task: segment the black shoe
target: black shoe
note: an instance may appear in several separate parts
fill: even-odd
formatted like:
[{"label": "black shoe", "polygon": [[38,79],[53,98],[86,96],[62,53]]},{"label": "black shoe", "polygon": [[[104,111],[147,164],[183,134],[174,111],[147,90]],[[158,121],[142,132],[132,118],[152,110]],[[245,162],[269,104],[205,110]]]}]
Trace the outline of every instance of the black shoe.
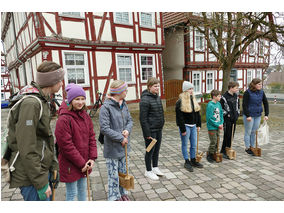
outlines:
[{"label": "black shoe", "polygon": [[184,169],[185,167],[188,171],[193,172],[193,169],[189,160],[186,160],[185,164],[184,162]]},{"label": "black shoe", "polygon": [[223,153],[223,158],[228,159],[230,159],[226,153]]},{"label": "black shoe", "polygon": [[254,155],[251,149],[249,148],[244,150],[249,154]]},{"label": "black shoe", "polygon": [[207,157],[207,161],[210,163],[214,163],[213,154],[208,154]]},{"label": "black shoe", "polygon": [[193,167],[202,168],[203,168],[203,165],[201,163],[197,162],[195,158],[191,159],[191,164]]}]

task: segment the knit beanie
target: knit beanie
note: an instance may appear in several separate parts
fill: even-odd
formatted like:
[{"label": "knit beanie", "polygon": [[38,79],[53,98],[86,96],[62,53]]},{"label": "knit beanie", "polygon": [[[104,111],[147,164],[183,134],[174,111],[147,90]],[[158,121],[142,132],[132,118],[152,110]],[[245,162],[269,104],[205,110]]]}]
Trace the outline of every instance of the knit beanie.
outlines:
[{"label": "knit beanie", "polygon": [[66,86],[67,98],[69,104],[71,103],[73,99],[79,96],[82,96],[86,98],[86,94],[82,87],[78,85],[71,83]]},{"label": "knit beanie", "polygon": [[193,84],[188,81],[184,81],[183,83],[182,90],[184,92],[189,89],[194,88]]}]

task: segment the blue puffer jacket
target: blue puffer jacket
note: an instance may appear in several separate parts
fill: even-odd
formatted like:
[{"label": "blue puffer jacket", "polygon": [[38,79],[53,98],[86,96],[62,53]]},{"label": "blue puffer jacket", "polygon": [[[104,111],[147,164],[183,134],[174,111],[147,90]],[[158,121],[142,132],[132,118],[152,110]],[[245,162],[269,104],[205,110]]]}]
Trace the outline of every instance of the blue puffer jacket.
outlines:
[{"label": "blue puffer jacket", "polygon": [[252,91],[249,89],[245,91],[243,98],[243,113],[248,117],[257,117],[261,116],[262,112],[263,112],[262,103],[264,104],[265,114],[265,116],[268,116],[269,112],[268,102],[264,92],[263,90]]},{"label": "blue puffer jacket", "polygon": [[[119,106],[119,103],[112,99],[107,99],[104,103],[100,110],[100,114],[99,118],[100,124],[100,131],[104,136],[104,157],[107,158],[117,159],[121,158],[125,156],[125,148],[121,144],[124,138],[122,134],[123,130],[127,130],[130,134],[132,129],[133,123],[132,119],[127,106],[126,102],[124,100],[121,106]],[[130,135],[128,138],[127,150],[130,152]]]}]

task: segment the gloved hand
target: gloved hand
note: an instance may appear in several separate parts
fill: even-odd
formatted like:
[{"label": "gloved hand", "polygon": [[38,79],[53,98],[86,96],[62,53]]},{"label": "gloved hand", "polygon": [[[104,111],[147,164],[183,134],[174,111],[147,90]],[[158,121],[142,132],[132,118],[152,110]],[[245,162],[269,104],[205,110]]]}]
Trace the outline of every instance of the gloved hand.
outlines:
[{"label": "gloved hand", "polygon": [[58,186],[59,182],[59,172],[56,170],[55,169],[52,173],[51,171],[50,180],[49,180],[52,184],[53,187],[54,185],[55,190]]}]

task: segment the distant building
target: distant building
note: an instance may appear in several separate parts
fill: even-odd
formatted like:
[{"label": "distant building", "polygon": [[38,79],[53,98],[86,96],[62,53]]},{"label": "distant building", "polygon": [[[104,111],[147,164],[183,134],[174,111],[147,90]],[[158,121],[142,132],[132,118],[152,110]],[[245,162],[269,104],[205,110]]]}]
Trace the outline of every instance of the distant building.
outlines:
[{"label": "distant building", "polygon": [[10,79],[9,74],[6,63],[5,58],[4,52],[3,54],[1,51],[1,100],[8,100],[11,94],[10,93]]},{"label": "distant building", "polygon": [[[165,48],[163,52],[163,62],[165,81],[173,79],[185,80],[193,82],[196,94],[210,93],[212,89],[222,90],[222,85],[223,72],[220,68],[216,57],[210,51],[206,41],[205,36],[192,26],[189,26],[189,32],[186,27],[187,27],[188,19],[195,19],[201,14],[197,13],[171,12],[165,12],[163,15],[163,20],[165,32]],[[231,80],[239,82],[241,89],[246,89],[253,78],[257,77],[262,79],[263,75],[269,64],[270,56],[269,54],[270,46],[269,42],[265,40],[259,40],[261,41],[252,43],[240,57],[231,73]],[[175,28],[176,25],[180,26]]]}]

